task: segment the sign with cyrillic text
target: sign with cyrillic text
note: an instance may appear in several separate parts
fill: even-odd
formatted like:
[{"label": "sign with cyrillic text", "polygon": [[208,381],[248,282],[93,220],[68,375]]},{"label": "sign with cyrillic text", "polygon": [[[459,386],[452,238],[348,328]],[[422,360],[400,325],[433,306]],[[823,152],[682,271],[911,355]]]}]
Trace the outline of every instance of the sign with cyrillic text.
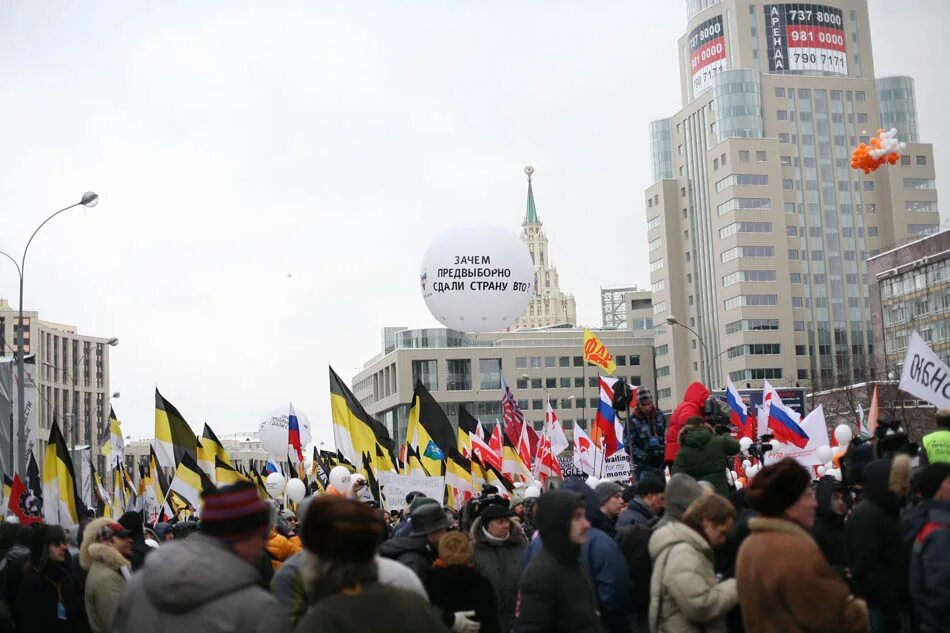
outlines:
[{"label": "sign with cyrillic text", "polygon": [[939,409],[950,407],[950,369],[933,352],[917,332],[913,332],[910,337],[907,354],[904,361],[899,387],[902,390],[932,404]]}]

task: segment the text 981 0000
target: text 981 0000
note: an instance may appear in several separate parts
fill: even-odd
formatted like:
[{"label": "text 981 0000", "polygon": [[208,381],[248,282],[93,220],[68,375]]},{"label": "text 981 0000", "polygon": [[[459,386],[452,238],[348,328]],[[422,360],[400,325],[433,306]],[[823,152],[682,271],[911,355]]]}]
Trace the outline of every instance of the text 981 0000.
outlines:
[{"label": "text 981 0000", "polygon": [[715,74],[727,67],[727,58],[726,41],[722,17],[718,15],[703,22],[691,31],[688,38],[690,51],[690,69],[694,98],[711,86]]}]

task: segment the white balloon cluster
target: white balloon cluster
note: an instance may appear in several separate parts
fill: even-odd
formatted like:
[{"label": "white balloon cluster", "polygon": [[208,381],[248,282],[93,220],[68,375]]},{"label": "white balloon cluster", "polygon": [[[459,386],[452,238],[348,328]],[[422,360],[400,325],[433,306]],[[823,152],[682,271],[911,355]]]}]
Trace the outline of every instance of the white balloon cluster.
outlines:
[{"label": "white balloon cluster", "polygon": [[906,149],[906,143],[898,141],[896,127],[886,131],[880,131],[878,135],[879,147],[869,151],[870,156],[876,159],[881,158],[889,154],[893,154],[898,155]]}]

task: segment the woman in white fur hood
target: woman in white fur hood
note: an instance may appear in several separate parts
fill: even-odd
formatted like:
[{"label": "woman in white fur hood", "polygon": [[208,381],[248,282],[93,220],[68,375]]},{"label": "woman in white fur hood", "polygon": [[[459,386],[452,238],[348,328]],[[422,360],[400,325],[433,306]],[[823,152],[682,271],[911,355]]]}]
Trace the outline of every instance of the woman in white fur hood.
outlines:
[{"label": "woman in white fur hood", "polygon": [[132,537],[130,532],[121,525],[108,518],[99,518],[90,522],[84,529],[79,559],[81,568],[88,572],[85,588],[85,604],[91,630],[95,633],[107,633],[111,627],[112,622],[121,593],[131,572]]}]

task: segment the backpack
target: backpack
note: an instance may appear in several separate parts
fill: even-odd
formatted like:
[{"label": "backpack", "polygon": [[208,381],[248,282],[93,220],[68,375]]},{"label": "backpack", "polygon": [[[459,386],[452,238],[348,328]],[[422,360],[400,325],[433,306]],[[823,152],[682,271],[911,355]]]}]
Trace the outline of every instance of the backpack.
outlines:
[{"label": "backpack", "polygon": [[656,523],[656,519],[646,526],[641,524],[630,524],[617,530],[616,541],[622,552],[627,566],[631,582],[632,608],[635,613],[646,613],[650,603],[650,583],[653,566],[653,562],[648,549],[648,544]]}]

